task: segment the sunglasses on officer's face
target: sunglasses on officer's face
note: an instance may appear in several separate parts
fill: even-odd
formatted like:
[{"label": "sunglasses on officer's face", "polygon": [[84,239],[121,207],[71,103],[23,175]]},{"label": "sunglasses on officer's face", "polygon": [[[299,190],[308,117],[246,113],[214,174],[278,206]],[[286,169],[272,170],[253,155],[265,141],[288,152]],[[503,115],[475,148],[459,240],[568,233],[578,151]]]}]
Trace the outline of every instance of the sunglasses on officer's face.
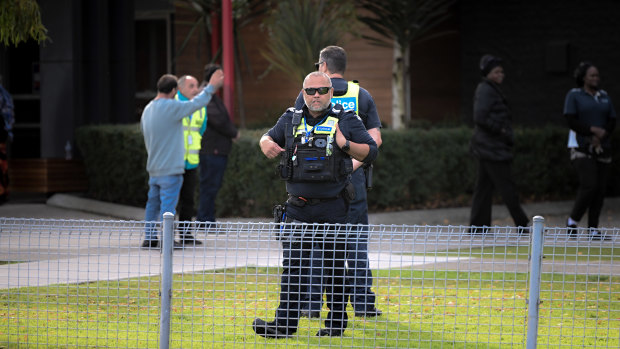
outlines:
[{"label": "sunglasses on officer's face", "polygon": [[319,61],[321,62],[314,63],[315,69],[318,70],[321,64],[326,63],[323,61]]},{"label": "sunglasses on officer's face", "polygon": [[318,91],[318,92],[320,95],[324,95],[328,93],[330,89],[330,87],[320,87],[318,88],[305,88],[304,91],[305,91],[307,95],[312,96]]}]

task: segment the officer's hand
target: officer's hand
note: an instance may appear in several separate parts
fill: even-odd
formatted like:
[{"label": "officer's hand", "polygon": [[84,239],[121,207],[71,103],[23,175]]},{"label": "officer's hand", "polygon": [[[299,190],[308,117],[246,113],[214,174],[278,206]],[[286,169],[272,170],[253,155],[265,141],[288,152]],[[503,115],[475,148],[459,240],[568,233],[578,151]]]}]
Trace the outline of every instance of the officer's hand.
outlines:
[{"label": "officer's hand", "polygon": [[363,162],[361,162],[355,159],[352,159],[353,169],[353,171],[355,171],[363,165]]},{"label": "officer's hand", "polygon": [[599,139],[603,139],[606,135],[606,130],[603,128],[595,126],[591,126],[590,129],[594,136],[598,137]]},{"label": "officer's hand", "polygon": [[224,74],[222,70],[218,68],[212,75],[209,81],[209,85],[212,85],[216,90],[222,87],[222,86],[224,82]]},{"label": "officer's hand", "polygon": [[272,159],[280,155],[284,150],[283,148],[282,148],[269,137],[267,136],[263,136],[260,141],[260,146],[261,150],[267,158]]},{"label": "officer's hand", "polygon": [[346,139],[345,137],[340,130],[338,124],[336,124],[336,141],[337,145],[341,148],[345,145],[346,141]]}]

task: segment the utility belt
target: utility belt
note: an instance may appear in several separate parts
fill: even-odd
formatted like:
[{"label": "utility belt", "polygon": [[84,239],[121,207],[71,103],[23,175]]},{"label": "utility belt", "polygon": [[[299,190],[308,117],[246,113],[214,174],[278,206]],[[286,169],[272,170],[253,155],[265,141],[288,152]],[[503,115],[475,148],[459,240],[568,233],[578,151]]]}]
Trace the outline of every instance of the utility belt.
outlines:
[{"label": "utility belt", "polygon": [[299,196],[295,196],[289,195],[286,203],[298,207],[303,207],[307,205],[314,205],[339,199],[343,196],[340,194],[334,197],[322,198],[308,198]]},{"label": "utility belt", "polygon": [[277,223],[287,222],[286,209],[286,203],[296,207],[303,207],[307,205],[314,205],[343,198],[347,204],[355,199],[356,194],[354,185],[350,182],[348,182],[343,190],[334,197],[322,198],[309,198],[298,196],[289,195],[285,204],[275,205],[272,211],[274,218],[274,222]]},{"label": "utility belt", "polygon": [[[276,225],[274,233],[276,240],[294,243],[310,242],[311,243],[340,239],[343,243],[347,239],[346,231],[341,227],[331,227],[324,229],[317,229],[315,225],[302,222],[292,217],[287,215],[286,209],[286,205],[276,205],[273,209],[274,221]],[[329,200],[333,201],[339,198],[323,198],[319,199],[313,199],[322,201]],[[289,204],[290,198],[287,202]]]}]

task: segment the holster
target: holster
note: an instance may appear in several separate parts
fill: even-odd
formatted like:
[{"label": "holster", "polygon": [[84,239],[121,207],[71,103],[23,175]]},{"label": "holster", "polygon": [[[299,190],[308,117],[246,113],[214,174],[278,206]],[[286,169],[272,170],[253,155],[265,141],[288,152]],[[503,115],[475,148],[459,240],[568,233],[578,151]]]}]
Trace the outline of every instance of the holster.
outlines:
[{"label": "holster", "polygon": [[364,172],[366,180],[366,186],[367,190],[373,189],[372,188],[372,184],[373,168],[373,164],[370,164],[370,165],[364,168]]},{"label": "holster", "polygon": [[356,192],[355,187],[352,182],[349,181],[346,185],[342,192],[343,197],[347,203],[347,204],[354,200],[356,196]]},{"label": "holster", "polygon": [[282,223],[285,219],[286,208],[285,205],[275,205],[272,211],[275,223]]}]

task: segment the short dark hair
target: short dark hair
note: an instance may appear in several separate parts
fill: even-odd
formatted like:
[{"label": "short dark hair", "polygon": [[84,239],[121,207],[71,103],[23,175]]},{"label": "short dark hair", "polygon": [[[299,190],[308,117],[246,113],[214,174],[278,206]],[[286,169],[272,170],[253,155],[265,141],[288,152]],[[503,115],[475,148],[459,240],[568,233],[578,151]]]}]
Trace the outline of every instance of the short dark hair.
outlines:
[{"label": "short dark hair", "polygon": [[582,61],[584,62],[580,62],[574,73],[574,75],[575,81],[578,87],[583,87],[584,85],[584,79],[588,69],[595,66],[590,62],[588,61]]},{"label": "short dark hair", "polygon": [[171,74],[165,74],[160,77],[160,78],[157,83],[157,91],[163,93],[170,93],[175,87],[176,89],[178,84],[177,80],[177,77]]},{"label": "short dark hair", "polygon": [[319,61],[324,62],[327,66],[328,71],[333,74],[344,74],[346,68],[347,60],[346,51],[342,47],[336,46],[328,46],[320,51]]},{"label": "short dark hair", "polygon": [[502,66],[502,59],[498,57],[489,54],[485,54],[487,55],[482,56],[480,60],[479,66],[482,76],[487,76],[495,67]]},{"label": "short dark hair", "polygon": [[207,64],[204,69],[204,80],[207,84],[208,83],[214,72],[218,70],[222,69],[220,65],[211,63],[209,64]]}]

